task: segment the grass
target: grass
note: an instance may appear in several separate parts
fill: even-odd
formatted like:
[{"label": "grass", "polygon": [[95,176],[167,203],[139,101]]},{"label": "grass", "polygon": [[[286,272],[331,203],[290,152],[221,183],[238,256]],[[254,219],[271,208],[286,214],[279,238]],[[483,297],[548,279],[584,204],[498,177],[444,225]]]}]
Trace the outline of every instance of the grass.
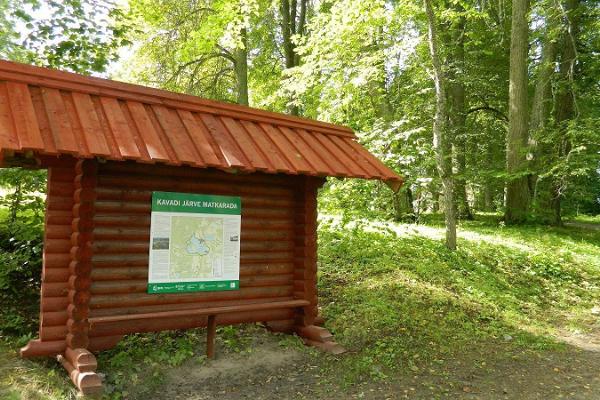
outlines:
[{"label": "grass", "polygon": [[[561,351],[562,345],[555,339],[566,331],[588,332],[600,329],[599,322],[591,310],[600,303],[600,232],[572,227],[556,228],[535,225],[515,227],[503,226],[493,214],[460,224],[458,252],[449,252],[442,243],[443,230],[439,218],[429,218],[424,225],[399,225],[372,221],[346,225],[324,222],[320,225],[319,284],[320,305],[328,327],[335,335],[337,341],[349,349],[349,354],[339,358],[321,355],[317,357],[333,383],[346,385],[393,380],[405,375],[444,374],[452,360],[463,357],[473,348],[481,348],[485,351],[501,351],[513,347],[533,352]],[[201,352],[204,335],[201,329],[182,332],[133,335],[99,357],[100,371],[106,374],[107,398],[118,399],[131,395],[142,396],[161,385],[162,372],[192,358],[200,365],[205,361]],[[0,398],[17,399],[66,399],[75,396],[63,370],[52,360],[40,361],[21,360],[16,357],[17,337],[5,335],[0,351]],[[219,338],[230,351],[241,352],[251,346],[252,329],[222,327]],[[147,385],[145,394],[138,390]]]},{"label": "grass", "polygon": [[328,325],[341,343],[353,350],[353,354],[343,360],[347,381],[352,383],[365,377],[383,379],[397,371],[430,369],[480,342],[505,341],[511,345],[539,349],[561,347],[554,339],[562,330],[588,330],[599,327],[591,309],[600,302],[600,232],[583,232],[572,228],[524,227],[500,227],[491,216],[474,222],[461,223],[459,251],[448,252],[440,239],[443,233],[434,222],[424,227],[374,223],[346,227],[335,224],[322,224],[320,235],[320,299]]}]

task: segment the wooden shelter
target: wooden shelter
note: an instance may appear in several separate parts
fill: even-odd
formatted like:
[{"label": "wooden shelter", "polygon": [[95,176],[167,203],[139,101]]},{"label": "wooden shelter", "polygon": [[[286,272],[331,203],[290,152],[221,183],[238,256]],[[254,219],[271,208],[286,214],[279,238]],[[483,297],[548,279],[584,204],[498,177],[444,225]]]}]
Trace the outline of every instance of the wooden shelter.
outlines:
[{"label": "wooden shelter", "polygon": [[[208,326],[210,356],[216,325],[261,321],[274,330],[298,333],[307,343],[335,351],[337,347],[326,330],[319,326],[316,287],[316,239],[317,191],[327,176],[381,179],[397,191],[402,179],[360,146],[350,128],[133,85],[8,62],[0,60],[0,167],[19,166],[48,169],[48,176],[40,312],[39,337],[20,350],[23,357],[57,356],[83,394],[102,390],[92,353],[113,347],[125,334]],[[174,293],[148,293],[152,195],[155,191],[232,196],[241,198],[241,236],[239,240],[239,286],[235,290]]]}]

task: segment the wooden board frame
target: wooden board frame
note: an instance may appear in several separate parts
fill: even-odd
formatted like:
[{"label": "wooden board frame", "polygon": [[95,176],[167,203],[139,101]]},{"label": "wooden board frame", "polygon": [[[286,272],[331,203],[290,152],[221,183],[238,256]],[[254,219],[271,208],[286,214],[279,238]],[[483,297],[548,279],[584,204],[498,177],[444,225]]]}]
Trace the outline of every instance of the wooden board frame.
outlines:
[{"label": "wooden board frame", "polygon": [[[110,161],[61,157],[41,159],[41,165],[49,169],[46,211],[40,315],[39,339],[32,340],[20,351],[23,357],[56,355],[83,394],[102,391],[101,380],[95,372],[96,362],[92,353],[113,347],[125,334],[209,326],[214,341],[214,326],[259,321],[273,330],[299,334],[307,343],[334,352],[341,351],[328,331],[318,326],[316,217],[317,213],[317,192],[324,182],[323,178],[304,176],[285,176],[260,173],[232,174],[216,170]],[[242,202],[240,289],[236,291],[175,294],[145,294],[148,266],[148,243],[150,224],[151,191],[170,191],[241,196]],[[207,349],[212,354],[214,346]]]}]

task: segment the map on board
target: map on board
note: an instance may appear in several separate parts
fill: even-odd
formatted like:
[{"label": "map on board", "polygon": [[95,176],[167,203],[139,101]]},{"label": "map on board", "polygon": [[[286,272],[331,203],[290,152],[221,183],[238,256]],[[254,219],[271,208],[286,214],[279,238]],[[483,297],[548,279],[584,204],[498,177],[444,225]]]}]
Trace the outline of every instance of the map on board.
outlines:
[{"label": "map on board", "polygon": [[241,212],[241,202],[239,197],[163,192],[153,192],[152,207],[149,264],[148,293],[174,293],[200,291],[234,290],[239,289],[239,263]]},{"label": "map on board", "polygon": [[221,218],[205,217],[194,217],[194,218],[175,216],[171,218],[170,275],[172,279],[181,278],[185,279],[198,278],[213,278],[222,277],[223,274],[221,260],[223,256],[223,222]]}]

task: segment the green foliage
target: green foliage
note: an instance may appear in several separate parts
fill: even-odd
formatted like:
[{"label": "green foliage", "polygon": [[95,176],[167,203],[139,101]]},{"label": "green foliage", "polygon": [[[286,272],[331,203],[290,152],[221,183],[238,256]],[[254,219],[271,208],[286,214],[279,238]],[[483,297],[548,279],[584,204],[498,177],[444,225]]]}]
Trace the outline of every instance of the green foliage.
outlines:
[{"label": "green foliage", "polygon": [[432,237],[442,237],[440,230],[431,227],[413,228],[377,223],[357,224],[347,227],[322,223],[320,233],[320,273],[319,288],[325,319],[338,340],[357,354],[342,361],[348,380],[384,379],[397,371],[419,371],[455,356],[462,349],[484,341],[510,339],[511,343],[539,348],[554,346],[549,336],[562,329],[587,329],[593,316],[588,312],[600,298],[600,253],[598,249],[600,233],[562,229],[550,230],[540,227],[500,228],[489,218],[462,229],[465,238],[457,252],[449,252],[441,241]]},{"label": "green foliage", "polygon": [[[108,371],[105,379],[108,398],[116,400],[128,398],[132,395],[141,396],[153,394],[162,381],[164,370],[180,365],[194,355],[197,349],[201,348],[202,333],[197,330],[187,330],[187,331],[129,335],[114,348],[99,355],[98,360],[99,364],[103,365],[103,370]],[[204,361],[201,356],[199,362]],[[129,390],[135,391],[131,394]]]},{"label": "green foliage", "polygon": [[[220,100],[235,101],[237,78],[235,74],[236,50],[247,47],[251,69],[249,73],[249,86],[258,88],[254,96],[259,103],[263,96],[269,96],[272,91],[272,80],[277,73],[274,44],[275,27],[271,2],[262,0],[240,1],[208,0],[197,2],[134,0],[131,5],[140,27],[137,38],[141,43],[139,49],[128,63],[127,68],[119,73],[127,79],[179,92],[183,92]],[[242,33],[245,29],[248,43],[243,44]],[[268,75],[263,69],[268,69]]]},{"label": "green foliage", "polygon": [[0,334],[9,334],[23,337],[22,341],[27,340],[36,324],[37,308],[41,276],[42,232],[45,179],[45,171],[32,171],[15,168],[13,169],[0,169],[0,187],[7,193],[0,198],[0,204],[6,208],[0,208],[0,303],[5,311],[0,316]]},{"label": "green foliage", "polygon": [[118,58],[118,49],[131,43],[128,39],[128,21],[126,13],[111,0],[91,0],[87,1],[77,0],[51,1],[27,0],[17,0],[13,2],[14,20],[25,26],[25,30],[17,42],[22,41],[18,45],[24,49],[26,61],[49,67],[66,69],[81,73],[104,72],[108,64]]}]

